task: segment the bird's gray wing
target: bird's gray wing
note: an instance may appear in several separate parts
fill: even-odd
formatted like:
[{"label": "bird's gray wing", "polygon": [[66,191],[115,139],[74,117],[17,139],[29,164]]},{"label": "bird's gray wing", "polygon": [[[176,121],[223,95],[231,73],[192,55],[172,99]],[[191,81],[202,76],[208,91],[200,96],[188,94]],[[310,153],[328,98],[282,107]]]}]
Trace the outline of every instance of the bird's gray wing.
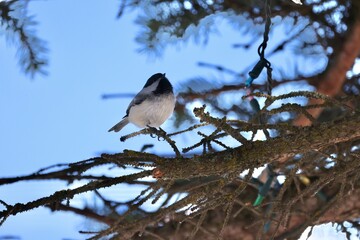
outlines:
[{"label": "bird's gray wing", "polygon": [[125,117],[127,117],[129,113],[131,107],[135,105],[141,104],[145,99],[153,97],[152,96],[153,92],[156,88],[155,84],[154,86],[144,87],[134,98],[130,103],[126,111],[126,113]]},{"label": "bird's gray wing", "polygon": [[139,92],[130,103],[126,111],[126,116],[125,114],[124,118],[128,116],[129,112],[131,107],[137,105],[141,104],[145,99],[149,97],[149,94],[147,93]]}]

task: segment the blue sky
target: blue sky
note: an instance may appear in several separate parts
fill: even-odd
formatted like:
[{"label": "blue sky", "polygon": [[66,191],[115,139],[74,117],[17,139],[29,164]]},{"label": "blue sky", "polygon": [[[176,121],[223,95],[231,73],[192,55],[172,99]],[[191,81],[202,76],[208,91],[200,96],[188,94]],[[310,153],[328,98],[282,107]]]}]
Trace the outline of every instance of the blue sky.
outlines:
[{"label": "blue sky", "polygon": [[[0,109],[1,113],[0,126],[1,177],[29,174],[43,167],[58,163],[74,162],[93,157],[104,151],[119,152],[126,148],[139,150],[144,143],[156,143],[155,151],[171,152],[166,144],[157,142],[149,137],[144,137],[124,143],[119,142],[120,135],[139,130],[135,127],[128,125],[121,134],[108,133],[107,130],[122,118],[131,99],[122,99],[102,100],[101,95],[107,93],[137,93],[150,75],[157,72],[165,72],[176,88],[187,78],[204,75],[211,76],[217,74],[207,69],[197,67],[196,62],[201,61],[221,64],[236,70],[252,63],[257,59],[256,51],[241,52],[230,47],[234,43],[245,42],[246,38],[223,23],[219,26],[220,32],[211,37],[208,45],[202,46],[194,45],[191,41],[183,47],[168,47],[162,58],[154,59],[138,53],[134,39],[140,28],[134,24],[134,13],[126,15],[119,20],[115,19],[118,9],[119,1],[71,0],[54,0],[52,1],[31,1],[29,8],[30,14],[34,14],[39,24],[36,28],[39,36],[48,42],[50,64],[48,68],[49,76],[38,76],[32,80],[20,72],[15,55],[15,48],[6,43],[4,37],[0,38]],[[64,238],[83,239],[77,232],[84,229],[85,221],[80,217],[67,213],[52,213],[46,209],[40,208],[35,210],[9,218],[0,229],[0,236],[9,235],[19,236],[23,239],[60,239]],[[66,186],[56,181],[23,183],[0,187],[0,199],[10,204],[29,201],[49,194]],[[171,130],[171,119],[162,127],[166,130]]]}]

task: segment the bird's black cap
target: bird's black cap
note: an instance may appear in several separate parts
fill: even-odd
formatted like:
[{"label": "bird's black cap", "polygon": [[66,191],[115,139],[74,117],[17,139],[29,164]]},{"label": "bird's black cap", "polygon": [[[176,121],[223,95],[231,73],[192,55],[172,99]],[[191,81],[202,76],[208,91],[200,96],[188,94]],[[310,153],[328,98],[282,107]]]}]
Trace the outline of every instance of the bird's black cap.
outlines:
[{"label": "bird's black cap", "polygon": [[144,86],[144,88],[149,86],[155,82],[156,81],[162,78],[166,78],[165,76],[165,72],[164,74],[160,73],[157,73],[153,75],[149,78]]},{"label": "bird's black cap", "polygon": [[173,88],[171,84],[167,78],[165,77],[165,73],[156,73],[149,78],[144,86],[144,88],[149,86],[153,84],[155,82],[160,79],[159,84],[158,84],[156,89],[152,92],[156,95],[166,94],[173,93]]}]

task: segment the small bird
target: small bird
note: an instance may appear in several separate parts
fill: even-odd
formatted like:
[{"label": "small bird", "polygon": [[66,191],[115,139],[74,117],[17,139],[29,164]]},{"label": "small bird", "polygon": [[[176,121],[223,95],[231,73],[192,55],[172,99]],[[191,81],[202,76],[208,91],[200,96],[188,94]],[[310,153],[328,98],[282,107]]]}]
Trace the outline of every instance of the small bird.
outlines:
[{"label": "small bird", "polygon": [[147,127],[151,127],[156,128],[163,124],[169,117],[173,112],[175,105],[176,99],[173,92],[173,88],[171,84],[164,74],[160,73],[156,73],[149,78],[143,88],[134,98],[129,105],[126,111],[126,114],[121,121],[107,131],[113,131],[118,132],[126,125],[130,122],[137,126],[141,128]]}]

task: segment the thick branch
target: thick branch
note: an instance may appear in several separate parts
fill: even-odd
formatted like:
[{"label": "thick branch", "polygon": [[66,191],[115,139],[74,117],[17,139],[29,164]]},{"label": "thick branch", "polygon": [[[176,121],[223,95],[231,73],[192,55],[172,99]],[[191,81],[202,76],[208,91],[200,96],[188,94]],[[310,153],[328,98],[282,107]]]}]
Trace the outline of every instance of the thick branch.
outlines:
[{"label": "thick branch", "polygon": [[166,177],[178,179],[186,179],[194,177],[203,176],[219,175],[239,172],[261,166],[267,163],[275,162],[282,159],[286,159],[296,154],[309,152],[315,150],[320,150],[338,143],[354,140],[360,138],[360,112],[355,115],[346,117],[336,122],[328,123],[324,123],[320,125],[302,128],[300,127],[296,133],[288,136],[274,138],[266,141],[257,141],[232,149],[200,156],[196,156],[191,159],[184,160],[168,159],[160,159],[156,162],[160,170]]},{"label": "thick branch", "polygon": [[[354,63],[355,59],[359,56],[360,50],[360,20],[357,20],[352,26],[349,30],[349,33],[337,55],[332,62],[329,62],[328,68],[324,75],[320,76],[318,80],[317,91],[320,93],[330,96],[334,96],[338,94],[341,90],[346,78],[346,73],[350,70]],[[311,125],[311,121],[304,115],[300,115],[294,122],[294,125],[301,126],[307,126]],[[319,116],[322,111],[323,110],[320,108],[309,109],[308,111],[315,119]],[[318,99],[309,99],[309,105],[322,104],[324,100]]]}]

